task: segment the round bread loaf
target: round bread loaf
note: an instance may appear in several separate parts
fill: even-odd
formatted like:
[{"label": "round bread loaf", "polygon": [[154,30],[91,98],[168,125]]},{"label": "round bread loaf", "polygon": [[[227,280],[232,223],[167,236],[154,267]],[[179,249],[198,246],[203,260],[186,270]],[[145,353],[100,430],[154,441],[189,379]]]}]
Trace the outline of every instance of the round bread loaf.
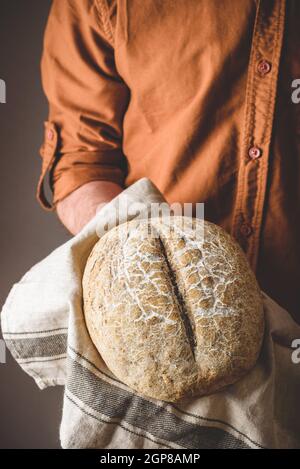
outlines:
[{"label": "round bread loaf", "polygon": [[87,327],[92,340],[111,372],[121,381],[142,395],[167,401],[174,401],[187,396],[208,394],[234,382],[255,364],[260,350],[264,328],[263,304],[260,290],[243,252],[236,242],[221,228],[204,220],[175,216],[166,220],[158,218],[128,222],[114,228],[103,236],[95,245],[88,259],[83,278],[84,313]]}]

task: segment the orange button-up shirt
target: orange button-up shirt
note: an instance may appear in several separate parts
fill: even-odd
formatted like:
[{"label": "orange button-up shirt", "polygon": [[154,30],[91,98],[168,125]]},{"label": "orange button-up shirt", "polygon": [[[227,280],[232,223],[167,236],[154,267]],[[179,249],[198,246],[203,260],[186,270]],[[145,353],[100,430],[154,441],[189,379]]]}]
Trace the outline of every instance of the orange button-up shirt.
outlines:
[{"label": "orange button-up shirt", "polygon": [[[292,96],[298,94],[294,86],[300,76],[300,0],[89,0],[54,0],[46,28],[42,61],[43,86],[49,101],[49,117],[45,125],[45,140],[41,150],[43,167],[37,195],[45,208],[50,208],[81,185],[94,180],[113,181],[126,187],[145,175],[154,182],[169,202],[205,202],[205,219],[220,225],[234,236],[244,249],[261,287],[300,321],[300,144],[299,138],[300,106]],[[43,180],[48,169],[54,196],[53,203],[49,203],[44,195]]]}]

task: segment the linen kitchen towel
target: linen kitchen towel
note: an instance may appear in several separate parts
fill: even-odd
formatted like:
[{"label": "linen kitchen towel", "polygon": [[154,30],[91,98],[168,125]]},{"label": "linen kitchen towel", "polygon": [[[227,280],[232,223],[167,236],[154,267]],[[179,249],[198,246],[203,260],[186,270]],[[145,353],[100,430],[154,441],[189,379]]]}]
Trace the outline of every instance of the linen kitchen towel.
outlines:
[{"label": "linen kitchen towel", "polygon": [[[157,449],[174,448],[180,449],[227,448],[300,448],[300,355],[296,347],[300,338],[300,326],[296,324],[288,313],[263,292],[263,299],[266,324],[264,341],[258,362],[250,372],[236,383],[210,396],[187,398],[177,403],[169,403],[143,397],[134,392],[111,373],[92,343],[86,328],[82,307],[82,276],[87,259],[94,245],[107,228],[114,225],[116,212],[119,224],[137,216],[148,216],[151,209],[151,204],[164,202],[164,198],[148,179],[143,178],[128,188],[99,211],[92,221],[77,235],[54,251],[46,258],[31,268],[11,290],[1,313],[2,333],[8,347],[19,364],[35,381],[40,388],[56,385],[65,385],[60,437],[62,448],[153,448]],[[142,208],[139,214],[133,209],[131,214],[124,207]]]}]

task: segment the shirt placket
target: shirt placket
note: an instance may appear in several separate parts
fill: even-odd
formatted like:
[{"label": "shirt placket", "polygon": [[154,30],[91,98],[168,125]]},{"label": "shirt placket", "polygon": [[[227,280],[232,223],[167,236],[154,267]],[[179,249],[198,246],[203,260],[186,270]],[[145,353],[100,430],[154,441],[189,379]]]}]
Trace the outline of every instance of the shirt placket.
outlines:
[{"label": "shirt placket", "polygon": [[238,175],[236,199],[232,227],[232,233],[246,253],[251,266],[254,271],[256,267],[263,216],[265,196],[266,192],[270,154],[270,149],[276,97],[277,84],[284,29],[286,0],[258,0],[257,9],[253,35],[247,81],[245,109],[245,116]]}]

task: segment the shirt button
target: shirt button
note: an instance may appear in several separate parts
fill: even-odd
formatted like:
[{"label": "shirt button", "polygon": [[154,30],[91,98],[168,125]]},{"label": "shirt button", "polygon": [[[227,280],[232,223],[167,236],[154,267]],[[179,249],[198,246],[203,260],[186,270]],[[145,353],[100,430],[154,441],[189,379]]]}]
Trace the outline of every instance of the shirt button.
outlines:
[{"label": "shirt button", "polygon": [[52,130],[48,130],[47,135],[47,139],[50,141],[52,141],[54,137],[54,132]]},{"label": "shirt button", "polygon": [[267,74],[271,71],[271,63],[264,59],[263,59],[258,63],[257,67],[257,71],[258,69],[259,74],[263,76]]},{"label": "shirt button", "polygon": [[257,159],[257,158],[261,157],[262,153],[262,151],[259,147],[253,146],[255,147],[251,147],[248,152],[249,157],[253,160]]},{"label": "shirt button", "polygon": [[248,237],[252,234],[253,230],[251,225],[249,223],[245,222],[240,225],[240,231],[243,237]]}]

